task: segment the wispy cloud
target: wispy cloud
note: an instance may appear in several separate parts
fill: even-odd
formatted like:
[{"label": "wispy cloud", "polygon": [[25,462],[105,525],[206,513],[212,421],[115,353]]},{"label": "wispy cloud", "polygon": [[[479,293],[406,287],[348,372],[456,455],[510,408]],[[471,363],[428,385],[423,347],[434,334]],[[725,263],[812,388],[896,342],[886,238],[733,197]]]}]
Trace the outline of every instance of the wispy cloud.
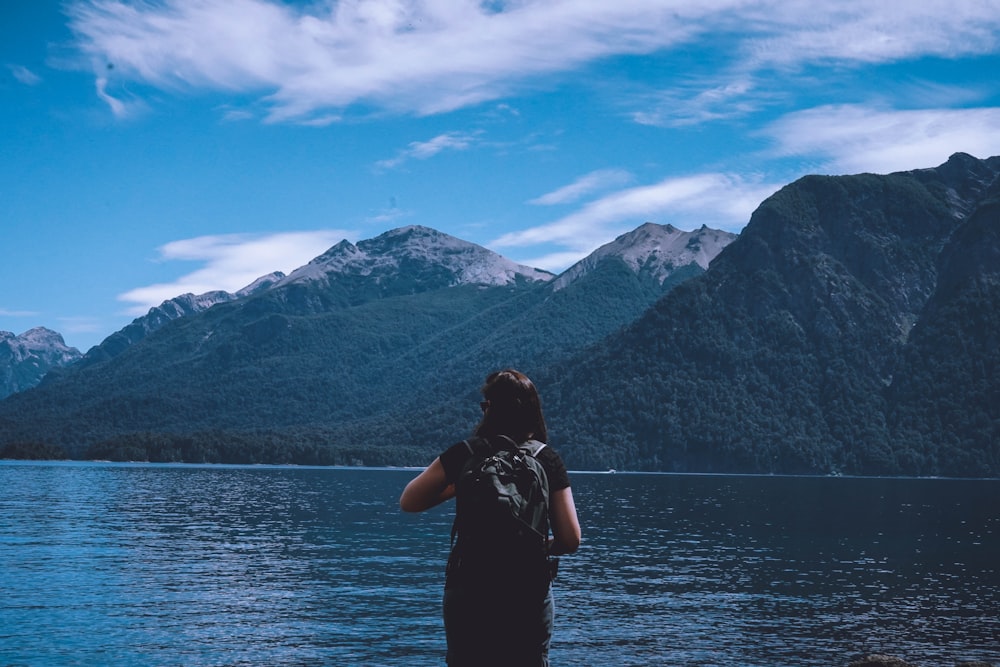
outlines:
[{"label": "wispy cloud", "polygon": [[631,174],[624,170],[609,169],[592,172],[581,177],[575,181],[554,191],[528,201],[529,204],[542,205],[555,205],[575,202],[597,191],[605,190],[622,185],[632,179]]},{"label": "wispy cloud", "polygon": [[25,318],[30,317],[36,317],[41,314],[35,311],[13,310],[4,308],[0,308],[0,316],[7,317]]},{"label": "wispy cloud", "polygon": [[[78,0],[67,9],[78,47],[101,77],[108,63],[114,63],[116,75],[171,90],[203,90],[258,94],[267,106],[269,121],[308,121],[317,116],[328,121],[350,105],[361,103],[401,112],[436,113],[498,98],[540,76],[570,71],[608,56],[666,51],[696,40],[712,42],[732,69],[748,73],[761,69],[798,67],[807,62],[872,63],[927,56],[948,57],[996,50],[1000,16],[993,3],[976,0],[932,0],[910,3],[873,3],[868,0],[845,0],[835,3],[808,3],[779,0],[727,0],[679,5],[658,0],[523,0],[504,2],[410,0],[344,0],[295,6],[273,0],[209,0],[127,4],[112,0]],[[698,110],[713,113],[712,96],[738,97],[739,91],[723,84],[695,102],[687,117],[696,119]]]},{"label": "wispy cloud", "polygon": [[97,318],[82,316],[77,317],[63,317],[59,318],[60,326],[60,331],[66,333],[96,333],[104,330],[105,323]]},{"label": "wispy cloud", "polygon": [[41,83],[42,81],[41,77],[22,65],[12,64],[7,64],[7,68],[15,79],[22,84],[30,86],[35,86]]},{"label": "wispy cloud", "polygon": [[410,160],[426,160],[444,151],[463,151],[473,146],[477,139],[478,133],[472,132],[452,132],[439,135],[429,140],[412,142],[404,149],[400,151],[392,158],[376,162],[376,168],[382,170],[395,168]]},{"label": "wispy cloud", "polygon": [[243,109],[235,108],[229,105],[221,105],[218,109],[222,114],[222,119],[227,122],[238,122],[250,120],[255,117],[251,111]]},{"label": "wispy cloud", "polygon": [[764,128],[763,133],[775,142],[774,154],[781,156],[821,156],[827,160],[827,168],[833,173],[875,172],[882,173],[939,165],[955,152],[962,151],[982,158],[1000,153],[1000,108],[910,110],[906,111],[884,110],[857,105],[838,105],[820,107],[788,114]]},{"label": "wispy cloud", "polygon": [[878,63],[928,56],[951,58],[960,55],[989,53],[997,48],[1000,14],[991,3],[974,0],[930,0],[908,3],[873,3],[857,0],[832,3],[784,2],[773,0],[755,10],[748,5],[741,18],[751,23],[749,38],[741,44],[748,66],[790,66],[827,61]]},{"label": "wispy cloud", "polygon": [[386,206],[370,215],[366,220],[367,223],[378,226],[386,226],[394,224],[400,219],[413,215],[412,211],[399,208],[398,203],[395,197],[390,197]]},{"label": "wispy cloud", "polygon": [[158,261],[190,261],[200,263],[201,267],[169,283],[162,283],[136,288],[119,295],[118,300],[131,304],[127,312],[133,315],[141,315],[164,301],[186,293],[199,294],[216,290],[235,292],[262,276],[275,271],[288,273],[315,258],[344,238],[353,237],[355,233],[343,230],[321,230],[304,232],[290,232],[259,236],[241,235],[220,235],[199,237],[171,242],[158,249]]},{"label": "wispy cloud", "polygon": [[123,101],[113,96],[107,92],[108,80],[104,77],[98,77],[95,82],[95,89],[98,97],[108,105],[114,115],[119,118],[125,118],[128,114],[128,108]]},{"label": "wispy cloud", "polygon": [[645,125],[671,127],[682,127],[702,124],[707,122],[744,117],[758,110],[767,100],[770,94],[758,90],[753,78],[741,73],[734,78],[728,74],[721,75],[728,79],[706,86],[707,77],[688,78],[677,82],[668,90],[645,95],[639,103],[640,110],[631,113],[633,121]]},{"label": "wispy cloud", "polygon": [[556,246],[543,257],[529,260],[548,270],[562,268],[571,261],[581,258],[615,236],[631,229],[641,222],[650,221],[662,224],[671,223],[689,229],[706,224],[712,227],[738,229],[745,225],[754,209],[780,186],[731,174],[709,173],[680,178],[668,178],[651,185],[639,186],[617,191],[585,204],[574,212],[550,223],[502,235],[488,245],[499,248],[525,247],[549,244]]}]

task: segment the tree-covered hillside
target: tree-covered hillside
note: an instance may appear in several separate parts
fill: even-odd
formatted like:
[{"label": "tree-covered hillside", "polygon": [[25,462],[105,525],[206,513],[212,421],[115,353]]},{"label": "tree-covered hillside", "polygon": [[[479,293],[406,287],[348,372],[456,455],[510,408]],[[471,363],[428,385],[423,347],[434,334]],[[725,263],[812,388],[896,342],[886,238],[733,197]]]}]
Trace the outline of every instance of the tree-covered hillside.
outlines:
[{"label": "tree-covered hillside", "polygon": [[[549,280],[515,276],[503,284],[512,264],[481,249],[425,228],[409,228],[366,244],[340,244],[275,287],[158,324],[112,355],[95,356],[0,404],[0,453],[19,456],[58,456],[123,459],[355,463],[414,463],[436,448],[442,432],[464,432],[477,414],[446,406],[457,396],[469,396],[464,406],[477,406],[476,389],[486,371],[502,365],[537,367],[562,359],[628,324],[673,285],[702,271],[699,266],[679,267],[662,283],[608,256],[563,289],[554,289]],[[453,284],[467,273],[487,281]],[[483,268],[493,266],[500,272],[484,275]],[[429,407],[430,417],[415,418]]]},{"label": "tree-covered hillside", "polygon": [[668,470],[815,473],[1000,475],[996,358],[996,208],[986,189],[996,181],[1000,159],[983,161],[957,154],[943,168],[883,176],[807,177],[779,191],[760,206],[739,239],[723,251],[706,274],[673,290],[622,335],[546,372],[554,431],[565,442],[566,458],[577,466]]},{"label": "tree-covered hillside", "polygon": [[342,244],[274,288],[171,321],[109,360],[70,368],[36,388],[0,401],[0,455],[166,460],[419,465],[471,431],[480,415],[477,388],[488,371],[515,366],[533,376],[542,393],[552,443],[572,468],[720,472],[1000,476],[1000,274],[1000,161],[957,154],[941,167],[887,175],[809,176],[788,185],[761,204],[740,236],[716,257],[707,271],[692,264],[659,283],[660,270],[636,270],[634,247],[602,257],[565,285],[521,275],[508,283],[456,283],[456,276],[476,274],[466,255],[509,270],[509,265],[451,238],[435,247],[433,230],[402,230],[365,247]]}]

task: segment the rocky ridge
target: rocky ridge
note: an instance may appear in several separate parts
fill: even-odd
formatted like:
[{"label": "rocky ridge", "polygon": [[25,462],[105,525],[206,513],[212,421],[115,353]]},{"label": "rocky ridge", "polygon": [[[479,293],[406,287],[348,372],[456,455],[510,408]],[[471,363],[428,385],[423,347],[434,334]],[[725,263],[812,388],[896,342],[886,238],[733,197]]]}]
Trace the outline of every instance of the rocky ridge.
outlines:
[{"label": "rocky ridge", "polygon": [[0,399],[12,394],[37,385],[50,370],[74,363],[81,358],[81,353],[75,348],[66,346],[61,334],[43,327],[36,327],[16,336],[11,332],[0,331]]},{"label": "rocky ridge", "polygon": [[692,231],[682,231],[671,225],[660,225],[648,222],[636,229],[599,248],[588,256],[559,275],[553,282],[553,289],[561,290],[590,271],[601,262],[611,258],[620,259],[637,274],[646,275],[662,285],[677,270],[694,265],[706,271],[711,261],[739,235],[734,233],[702,227]]}]

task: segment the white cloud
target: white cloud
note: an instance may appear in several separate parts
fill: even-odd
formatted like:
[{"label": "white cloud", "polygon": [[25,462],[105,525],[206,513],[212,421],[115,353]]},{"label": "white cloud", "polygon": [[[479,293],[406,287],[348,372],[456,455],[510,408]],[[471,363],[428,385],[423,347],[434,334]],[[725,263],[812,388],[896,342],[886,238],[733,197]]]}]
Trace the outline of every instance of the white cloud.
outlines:
[{"label": "white cloud", "polygon": [[959,151],[982,157],[1000,154],[1000,108],[906,110],[902,111],[884,110],[857,105],[825,106],[789,114],[766,127],[762,132],[777,144],[774,153],[780,156],[820,156],[828,161],[827,166],[831,173],[888,172],[940,165],[952,154]]},{"label": "white cloud", "polygon": [[426,160],[446,150],[462,151],[468,149],[474,144],[478,133],[464,132],[452,132],[439,135],[427,141],[421,142],[412,142],[404,149],[399,152],[395,157],[377,162],[376,169],[390,169],[395,168],[409,160]]},{"label": "white cloud", "polygon": [[599,246],[595,246],[588,251],[559,251],[527,258],[518,258],[518,263],[528,266],[545,270],[557,274],[562,271],[583,259]]},{"label": "white cloud", "polygon": [[59,317],[60,327],[60,331],[64,333],[96,333],[104,330],[104,323],[96,318],[90,317]]},{"label": "white cloud", "polygon": [[646,96],[640,103],[643,109],[632,113],[634,122],[645,125],[671,127],[685,127],[712,121],[743,117],[757,110],[768,97],[768,93],[759,91],[756,82],[744,74],[738,74],[720,82],[706,87],[706,78],[702,76],[677,82],[669,90]]},{"label": "white cloud", "polygon": [[128,110],[124,102],[107,93],[107,86],[108,82],[106,78],[102,77],[98,77],[95,82],[95,87],[98,97],[108,105],[114,115],[120,119],[128,115]]},{"label": "white cloud", "polygon": [[608,189],[612,187],[619,186],[631,180],[631,174],[623,170],[607,169],[592,172],[581,177],[574,182],[542,196],[532,199],[527,203],[538,205],[554,205],[575,202],[596,191]]},{"label": "white cloud", "polygon": [[228,105],[223,105],[218,109],[222,114],[222,120],[229,122],[239,122],[253,119],[255,117],[253,113],[247,110],[233,108]]},{"label": "white cloud", "polygon": [[42,78],[24,66],[13,64],[9,64],[6,66],[16,80],[25,85],[34,86],[39,84],[42,82]]},{"label": "white cloud", "polygon": [[26,317],[36,317],[41,314],[35,311],[11,310],[0,307],[0,316],[7,317],[25,318]]},{"label": "white cloud", "polygon": [[751,20],[751,37],[742,47],[750,61],[749,65],[796,66],[806,62],[835,61],[868,63],[887,62],[929,56],[950,58],[962,54],[980,54],[992,52],[998,45],[997,31],[1000,26],[1000,13],[994,3],[975,0],[924,0],[906,3],[875,3],[859,0],[824,3],[773,1],[757,15],[750,8],[744,18]]},{"label": "white cloud", "polygon": [[[945,57],[993,52],[997,47],[1000,16],[994,3],[977,0],[925,0],[908,3],[874,3],[864,0],[818,3],[777,0],[721,0],[699,3],[665,3],[660,0],[522,0],[488,4],[472,0],[349,0],[292,5],[271,0],[208,0],[126,4],[113,0],[78,0],[68,8],[77,45],[100,77],[111,63],[117,75],[165,89],[219,91],[263,96],[271,121],[335,121],[339,111],[357,102],[401,112],[435,113],[498,98],[542,75],[566,72],[608,56],[651,53],[698,41],[710,44],[736,72],[834,61],[845,64],[883,62],[928,56]],[[694,120],[699,112],[718,113],[712,98],[739,96],[738,82],[735,89],[723,84],[696,101],[687,117]],[[120,100],[102,92],[109,105]]]},{"label": "white cloud", "polygon": [[128,311],[131,315],[141,315],[164,301],[186,293],[199,294],[216,290],[235,292],[262,276],[275,271],[287,273],[306,264],[343,239],[355,235],[351,232],[340,230],[321,230],[317,231],[279,233],[262,236],[236,235],[205,236],[171,242],[159,248],[159,261],[191,261],[201,263],[201,267],[171,282],[139,287],[119,295],[118,300],[132,304]]},{"label": "white cloud", "polygon": [[694,229],[704,224],[710,227],[738,231],[748,222],[751,214],[763,200],[775,192],[781,186],[732,174],[706,173],[685,177],[663,179],[658,183],[619,190],[584,204],[575,211],[550,223],[502,235],[489,243],[488,247],[534,249],[538,254],[525,258],[523,250],[517,259],[521,263],[557,272],[583,258],[611,239],[648,221],[664,224],[669,223],[684,229]]},{"label": "white cloud", "polygon": [[668,178],[652,185],[640,186],[618,191],[586,204],[576,211],[551,223],[503,235],[492,242],[491,247],[519,247],[551,243],[582,253],[591,251],[611,238],[644,222],[670,223],[682,228],[700,227],[703,223],[713,227],[738,229],[745,225],[754,209],[780,186],[751,181],[732,174],[709,173],[680,178]]}]

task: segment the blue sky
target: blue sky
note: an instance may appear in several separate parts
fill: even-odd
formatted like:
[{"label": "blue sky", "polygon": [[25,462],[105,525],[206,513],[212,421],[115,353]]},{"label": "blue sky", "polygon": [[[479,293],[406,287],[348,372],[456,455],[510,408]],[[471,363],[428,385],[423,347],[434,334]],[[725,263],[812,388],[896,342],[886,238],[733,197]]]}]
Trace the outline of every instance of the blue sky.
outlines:
[{"label": "blue sky", "polygon": [[983,158],[1000,153],[1000,0],[914,0],[910,2],[763,0],[654,1],[650,0],[334,0],[303,2],[268,0],[33,0],[0,6],[0,215],[4,216],[0,271],[0,330],[18,333],[39,325],[54,329],[82,352],[167,298],[214,289],[236,290],[271,270],[292,271],[344,238],[355,242],[410,223],[426,225],[485,246],[512,259],[557,272],[612,238],[649,220],[689,230],[703,225],[739,232],[762,199],[805,173],[880,173],[939,165],[958,150]]}]

